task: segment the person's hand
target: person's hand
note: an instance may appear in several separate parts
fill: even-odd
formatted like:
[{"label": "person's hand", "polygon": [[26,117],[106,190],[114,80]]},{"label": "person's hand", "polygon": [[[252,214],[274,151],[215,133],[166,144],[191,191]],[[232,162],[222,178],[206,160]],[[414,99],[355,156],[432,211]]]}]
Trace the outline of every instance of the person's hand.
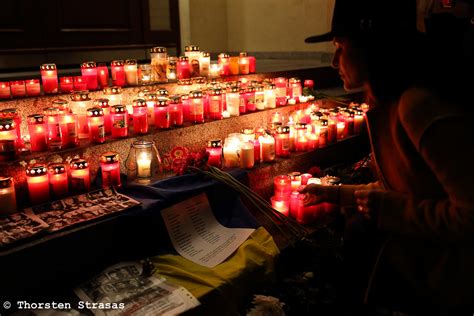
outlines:
[{"label": "person's hand", "polygon": [[374,218],[376,209],[374,209],[373,200],[374,193],[382,191],[383,190],[355,190],[354,194],[356,201],[357,207],[357,211],[362,214],[367,218],[370,219]]},{"label": "person's hand", "polygon": [[315,184],[309,184],[303,188],[298,190],[298,192],[305,195],[303,202],[305,206],[308,206],[326,202],[334,204],[339,204],[339,186],[326,186]]}]

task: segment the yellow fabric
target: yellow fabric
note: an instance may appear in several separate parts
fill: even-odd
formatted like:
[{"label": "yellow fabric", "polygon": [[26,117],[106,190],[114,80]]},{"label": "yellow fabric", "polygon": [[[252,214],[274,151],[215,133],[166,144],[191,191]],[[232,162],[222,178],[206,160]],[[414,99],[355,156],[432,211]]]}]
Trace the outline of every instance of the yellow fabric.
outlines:
[{"label": "yellow fabric", "polygon": [[[151,258],[157,269],[156,274],[164,277],[172,283],[183,286],[193,294],[207,309],[211,308],[217,314],[223,315],[239,306],[239,299],[243,298],[250,290],[255,290],[261,282],[269,281],[273,277],[275,257],[279,254],[279,250],[270,234],[263,227],[259,227],[251,235],[227,260],[213,268],[208,268],[197,264],[179,255],[173,254],[161,255]],[[212,314],[206,311],[206,315]]]}]

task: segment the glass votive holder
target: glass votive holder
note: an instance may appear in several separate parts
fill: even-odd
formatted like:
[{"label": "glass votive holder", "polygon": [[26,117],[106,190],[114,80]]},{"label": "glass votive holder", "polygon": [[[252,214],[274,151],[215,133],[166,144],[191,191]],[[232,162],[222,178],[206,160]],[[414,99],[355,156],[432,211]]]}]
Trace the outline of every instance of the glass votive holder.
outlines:
[{"label": "glass votive holder", "polygon": [[272,196],[270,199],[273,208],[281,213],[286,216],[289,216],[290,203],[290,199],[289,197],[279,196]]},{"label": "glass votive holder", "polygon": [[119,154],[114,152],[107,152],[102,154],[100,159],[100,163],[102,178],[102,188],[106,188],[114,186],[121,186],[120,171],[120,161]]}]

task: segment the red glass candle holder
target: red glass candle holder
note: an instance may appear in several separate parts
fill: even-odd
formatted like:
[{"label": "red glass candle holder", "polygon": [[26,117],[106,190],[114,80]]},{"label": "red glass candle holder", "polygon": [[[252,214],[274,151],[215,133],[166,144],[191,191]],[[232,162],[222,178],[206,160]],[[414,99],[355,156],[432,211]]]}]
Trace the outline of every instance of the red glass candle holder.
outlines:
[{"label": "red glass candle holder", "polygon": [[90,183],[90,173],[89,166],[88,162],[84,159],[80,158],[76,158],[71,161],[70,166],[69,175],[71,192],[77,194],[84,193],[90,191],[91,184]]},{"label": "red glass candle holder", "polygon": [[203,123],[204,121],[204,111],[203,96],[202,91],[198,90],[194,90],[196,91],[191,91],[189,95],[190,105],[190,118],[191,122],[196,123]]},{"label": "red glass candle holder", "polygon": [[219,139],[215,139],[217,140],[212,140],[208,142],[208,144],[206,148],[206,152],[209,154],[208,161],[207,163],[211,166],[217,167],[218,168],[222,168],[222,141]]},{"label": "red glass candle holder", "polygon": [[136,99],[134,100],[133,101],[133,121],[134,133],[140,135],[147,134],[148,132],[148,118],[147,105],[145,100],[143,99]]},{"label": "red glass candle holder", "polygon": [[103,111],[100,107],[88,108],[87,112],[89,131],[89,138],[91,142],[96,143],[105,143],[105,127]]},{"label": "red glass candle holder", "polygon": [[97,66],[95,62],[93,61],[89,61],[81,64],[81,74],[84,81],[86,82],[87,86],[87,90],[93,91],[98,89],[98,77]]},{"label": "red glass candle holder", "polygon": [[28,129],[30,136],[30,143],[32,152],[37,152],[46,151],[48,148],[47,140],[48,134],[47,122],[45,116],[41,114],[34,114],[28,116]]},{"label": "red glass candle holder", "polygon": [[347,110],[343,112],[343,113],[345,124],[344,133],[344,137],[348,137],[349,136],[354,135],[354,112],[350,110]]},{"label": "red glass candle holder", "polygon": [[41,88],[39,79],[30,79],[25,82],[26,86],[26,91],[28,96],[39,96],[41,93]]},{"label": "red glass candle holder", "polygon": [[71,111],[68,100],[63,99],[56,99],[52,101],[52,107],[58,109],[58,110],[60,114],[65,113],[71,113]]},{"label": "red glass candle holder", "polygon": [[[62,93],[69,93],[74,90],[74,81],[73,77],[61,77],[59,78],[60,84],[60,89]],[[82,77],[77,77],[80,78],[81,78],[81,82],[82,81]],[[81,88],[83,88],[82,86]]]},{"label": "red glass candle holder", "polygon": [[139,97],[145,99],[146,101],[147,109],[148,121],[150,125],[155,125],[155,110],[156,102],[158,97],[156,93],[152,92],[145,92],[147,93],[143,93],[143,95],[139,95]]},{"label": "red glass candle holder", "polygon": [[58,80],[57,69],[55,64],[44,64],[40,66],[40,70],[43,88],[44,93],[47,94],[53,94],[58,93]]},{"label": "red glass candle holder", "polygon": [[59,117],[60,126],[62,138],[62,148],[70,148],[77,147],[79,144],[78,132],[77,123],[77,115],[70,113],[62,113]]},{"label": "red glass candle holder", "polygon": [[254,159],[255,163],[256,163],[260,162],[261,158],[261,148],[260,143],[258,139],[254,139],[256,140],[252,141],[254,145]]},{"label": "red glass candle holder", "polygon": [[220,76],[229,76],[230,74],[230,58],[229,54],[225,53],[222,53],[218,55],[218,63],[220,71]]},{"label": "red glass candle holder", "polygon": [[93,103],[94,107],[98,107],[102,109],[104,122],[104,126],[105,134],[109,135],[111,134],[112,126],[111,115],[109,103],[109,100],[105,98],[101,98],[99,99],[95,99]]},{"label": "red glass candle holder", "polygon": [[277,196],[273,196],[269,199],[271,200],[272,208],[276,210],[286,216],[289,216],[290,200],[290,198],[288,197]]},{"label": "red glass candle holder", "polygon": [[299,97],[302,96],[302,91],[301,80],[298,78],[290,78],[289,83],[289,97],[296,100],[296,102],[299,102]]},{"label": "red glass candle holder", "polygon": [[223,105],[223,100],[222,89],[220,88],[214,88],[208,91],[209,97],[209,118],[213,120],[218,120],[222,119]]},{"label": "red glass candle holder", "polygon": [[276,106],[283,106],[287,104],[288,84],[288,79],[283,77],[277,77],[279,78],[275,78],[274,83],[276,88],[275,89]]},{"label": "red glass candle holder", "polygon": [[176,68],[177,68],[177,79],[182,79],[191,78],[191,68],[189,62],[188,57],[184,56],[180,56],[178,60]]},{"label": "red glass candle holder", "polygon": [[169,100],[166,98],[158,98],[155,107],[154,112],[155,120],[154,118],[155,124],[155,128],[160,129],[166,129],[170,127],[170,109]]},{"label": "red glass candle holder", "polygon": [[250,70],[249,69],[249,60],[247,52],[240,52],[239,57],[239,62],[238,60],[239,66],[239,74],[241,75],[245,75],[249,74]]},{"label": "red glass candle holder", "polygon": [[45,120],[47,123],[47,137],[48,149],[53,150],[58,150],[62,148],[62,134],[60,126],[59,117],[61,111],[56,107],[51,107],[43,109],[43,113],[45,116]]},{"label": "red glass candle holder", "polygon": [[83,78],[82,76],[74,76],[73,79],[73,90],[78,91],[82,91],[87,90],[87,83]]},{"label": "red glass candle holder", "polygon": [[68,178],[66,169],[66,165],[62,163],[53,163],[48,165],[49,177],[49,182],[50,192],[53,199],[59,199],[63,198],[67,195],[69,191],[68,184]]},{"label": "red glass candle holder", "polygon": [[15,81],[11,81],[10,84],[10,88],[12,97],[25,97],[26,95],[26,90],[25,81],[23,80],[19,80]]},{"label": "red glass candle holder", "polygon": [[120,171],[120,163],[119,154],[114,152],[107,152],[102,154],[100,159],[100,163],[102,178],[102,188],[106,188],[114,186],[121,186]]},{"label": "red glass candle holder", "polygon": [[14,120],[15,125],[15,129],[17,137],[16,136],[15,145],[18,150],[19,149],[24,146],[21,133],[21,126],[22,120],[20,115],[17,109],[15,108],[8,108],[0,111],[0,119],[3,118],[10,118]]},{"label": "red glass candle holder", "polygon": [[137,60],[135,59],[128,59],[126,60],[125,61],[124,68],[125,76],[125,80],[127,85],[130,86],[138,85],[138,71]]},{"label": "red glass candle holder", "polygon": [[325,147],[328,143],[328,120],[326,119],[321,119],[319,122],[319,143],[319,147]]},{"label": "red glass candle holder", "polygon": [[29,196],[30,201],[32,205],[35,205],[47,202],[50,200],[49,180],[47,168],[45,164],[35,164],[33,165],[29,165],[26,170],[26,174]]},{"label": "red glass candle holder", "polygon": [[16,124],[12,118],[0,118],[0,161],[4,161],[13,160],[16,155],[17,146],[18,142],[17,139]]},{"label": "red glass candle holder", "polygon": [[297,191],[298,187],[302,186],[301,185],[301,173],[296,171],[288,174],[289,179],[290,177],[291,185],[291,190],[293,191]]},{"label": "red glass candle holder", "polygon": [[275,136],[275,150],[276,156],[281,157],[289,157],[290,155],[290,140],[289,136],[290,130],[289,126],[279,126],[277,129],[277,133]]},{"label": "red glass candle holder", "polygon": [[[254,98],[254,102],[255,106],[251,109],[254,111],[255,109],[258,110],[263,110],[267,107],[266,105],[265,94],[265,90],[263,85],[256,85],[255,87]],[[249,110],[249,105],[247,109]]]},{"label": "red glass candle holder", "polygon": [[126,82],[125,72],[124,67],[124,61],[122,60],[113,60],[111,63],[111,69],[112,85],[121,87],[125,86]]},{"label": "red glass candle holder", "polygon": [[151,67],[151,81],[156,82],[165,82],[169,79],[176,79],[176,74],[175,69],[172,76],[170,70],[176,65],[169,67],[172,62],[168,63],[168,58],[167,51],[166,47],[154,47],[150,49]]},{"label": "red glass candle holder", "polygon": [[125,106],[123,105],[115,105],[111,107],[111,110],[112,131],[111,133],[113,138],[120,138],[127,137],[128,135],[128,113]]},{"label": "red glass candle holder", "polygon": [[11,97],[10,83],[8,82],[1,82],[0,85],[0,99],[10,99]]},{"label": "red glass candle holder", "polygon": [[170,99],[169,109],[170,125],[177,126],[182,126],[183,124],[183,106],[181,102],[181,97],[179,96],[171,96]]},{"label": "red glass candle holder", "polygon": [[92,107],[92,101],[89,97],[88,91],[78,91],[70,95],[71,100],[70,105],[72,111],[77,117],[78,137],[81,139],[89,139],[89,129],[87,115],[87,109]]},{"label": "red glass candle holder", "polygon": [[291,184],[291,180],[289,176],[285,175],[281,175],[274,177],[274,196],[279,197],[290,197],[292,191]]},{"label": "red glass candle holder", "polygon": [[101,89],[102,89],[108,86],[109,77],[109,73],[108,68],[105,63],[99,63],[97,66],[97,74],[98,84]]},{"label": "red glass candle holder", "polygon": [[107,87],[103,89],[103,91],[104,97],[108,99],[108,102],[110,106],[123,104],[122,99],[123,95],[122,90],[122,88],[118,86],[110,86],[112,87]]}]

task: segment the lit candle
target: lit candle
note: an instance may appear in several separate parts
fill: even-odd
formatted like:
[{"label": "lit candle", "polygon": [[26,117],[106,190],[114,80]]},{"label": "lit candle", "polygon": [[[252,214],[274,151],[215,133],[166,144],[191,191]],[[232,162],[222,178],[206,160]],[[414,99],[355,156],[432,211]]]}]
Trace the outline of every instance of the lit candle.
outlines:
[{"label": "lit candle", "polygon": [[28,129],[30,136],[31,151],[35,152],[44,151],[48,150],[47,139],[48,134],[47,123],[44,115],[38,114],[28,115]]},{"label": "lit candle", "polygon": [[0,216],[7,215],[17,212],[16,196],[15,192],[14,181],[12,177],[8,176],[0,176],[0,205],[2,206],[0,209]]},{"label": "lit candle", "polygon": [[91,142],[96,143],[105,143],[105,131],[103,111],[100,107],[94,107],[87,109],[88,124],[89,130],[89,138]]},{"label": "lit candle", "polygon": [[17,138],[16,125],[13,118],[0,118],[0,161],[6,161],[14,159],[16,154],[17,142]]},{"label": "lit candle", "polygon": [[220,88],[213,88],[208,91],[209,97],[209,115],[210,119],[214,120],[218,120],[222,119],[223,104],[222,89]]},{"label": "lit candle", "polygon": [[[200,60],[201,54],[200,49],[198,46],[192,45],[188,45],[190,46],[185,46],[185,55],[188,59],[191,73],[190,72],[190,77],[195,77],[199,76],[200,72]],[[178,78],[179,80],[179,75]]]},{"label": "lit candle", "polygon": [[301,80],[298,78],[290,78],[289,81],[289,95],[291,99],[295,99],[297,103],[298,101],[299,103],[299,98],[302,94]]},{"label": "lit candle", "polygon": [[291,180],[289,176],[287,175],[281,175],[274,177],[274,196],[279,197],[289,197],[292,191],[291,184]]},{"label": "lit candle", "polygon": [[358,109],[356,109],[354,115],[354,134],[360,134],[364,123],[364,118],[363,111]]},{"label": "lit candle", "polygon": [[261,159],[261,148],[260,143],[258,139],[256,139],[252,141],[252,142],[254,146],[254,161],[255,163],[259,163]]},{"label": "lit candle", "polygon": [[[169,79],[167,74],[168,62],[167,50],[166,47],[154,47],[150,49],[151,67],[151,81],[156,82],[165,82]],[[172,78],[175,79],[177,78]]]},{"label": "lit candle", "polygon": [[19,80],[15,81],[11,81],[10,83],[11,95],[14,97],[24,97],[26,96],[26,92],[25,81],[23,80]]},{"label": "lit candle", "polygon": [[0,99],[7,99],[11,98],[10,83],[8,82],[1,82],[0,85]]},{"label": "lit candle", "polygon": [[323,147],[327,145],[328,143],[328,120],[326,119],[322,119],[319,121],[320,127],[319,125],[320,130],[319,137],[319,147]]},{"label": "lit candle", "polygon": [[126,84],[130,86],[137,85],[138,85],[138,81],[137,70],[138,72],[137,65],[137,60],[133,59],[127,59],[129,60],[125,60],[124,70],[125,72]]},{"label": "lit candle", "polygon": [[170,128],[170,111],[169,100],[166,98],[162,97],[157,99],[154,111],[154,116],[155,128],[160,129],[166,129]]},{"label": "lit candle", "polygon": [[249,62],[249,73],[253,74],[254,73],[256,72],[256,58],[253,56],[248,56]]},{"label": "lit candle", "polygon": [[[61,77],[59,78],[60,84],[60,89],[62,93],[69,93],[74,89],[73,84],[73,77]],[[77,89],[80,90],[84,90],[82,89]],[[81,78],[82,81],[82,77],[78,77]]]},{"label": "lit candle", "polygon": [[275,150],[276,156],[281,157],[289,157],[290,155],[290,138],[289,136],[290,130],[289,126],[279,126],[277,129],[277,133],[275,137]]},{"label": "lit candle", "polygon": [[313,150],[318,148],[319,146],[319,129],[317,133],[309,133],[308,136],[308,150]]},{"label": "lit candle", "polygon": [[272,196],[270,199],[273,208],[281,213],[286,216],[289,216],[290,200],[289,198],[280,196]]},{"label": "lit candle", "polygon": [[[345,134],[344,136],[345,124],[346,126],[345,122],[338,122],[337,125],[337,139],[344,139]],[[329,134],[328,137],[329,139]]]},{"label": "lit candle", "polygon": [[81,64],[81,74],[84,81],[86,82],[88,91],[89,90],[97,90],[98,88],[98,75],[96,63],[93,61],[89,61]]},{"label": "lit candle", "polygon": [[73,79],[73,89],[76,91],[83,91],[87,90],[87,82],[81,77],[83,76],[74,76]]},{"label": "lit candle", "polygon": [[[338,130],[337,121],[338,121],[337,117],[338,116],[333,113],[329,115],[328,122],[328,144],[331,144],[336,142],[338,138]],[[344,128],[342,125],[342,132]]]},{"label": "lit candle", "polygon": [[264,107],[267,108],[271,109],[276,108],[276,88],[275,84],[266,84],[264,87]]},{"label": "lit candle", "polygon": [[239,57],[235,56],[231,56],[233,57],[229,57],[229,67],[230,75],[239,75]]},{"label": "lit candle", "polygon": [[77,124],[77,119],[75,114],[67,113],[62,113],[59,117],[60,126],[62,138],[62,148],[70,148],[75,147],[79,145],[78,131]]},{"label": "lit candle", "polygon": [[301,185],[306,185],[308,184],[308,180],[313,177],[312,176],[312,175],[308,173],[306,173],[301,175]]},{"label": "lit candle", "polygon": [[289,212],[290,216],[291,217],[296,219],[298,214],[299,199],[300,193],[296,191],[292,191],[290,197],[290,208]]},{"label": "lit candle", "polygon": [[240,147],[240,152],[239,150],[240,155],[239,160],[240,158],[240,167],[244,169],[249,169],[253,168],[254,164],[254,146],[252,142],[241,142]]},{"label": "lit candle", "polygon": [[226,110],[225,109],[222,113],[222,118],[230,118],[230,113]]},{"label": "lit candle", "polygon": [[177,66],[178,58],[173,56],[168,58],[168,66],[166,70],[166,76],[167,80],[171,80],[173,81],[177,79]]},{"label": "lit candle", "polygon": [[26,175],[28,188],[30,201],[32,205],[35,205],[47,202],[50,198],[49,185],[49,181],[47,169],[45,165],[41,164],[35,164],[27,166]]},{"label": "lit candle", "polygon": [[295,150],[298,151],[307,151],[308,147],[307,130],[307,128],[306,123],[298,123],[296,124],[295,145]]},{"label": "lit candle", "polygon": [[210,67],[210,72],[209,76],[212,78],[216,78],[220,77],[220,73],[221,69],[220,70],[220,65],[216,64],[211,64]]},{"label": "lit candle", "polygon": [[191,106],[188,94],[182,94],[181,97],[181,102],[183,110],[183,115],[184,121],[189,122],[191,121],[190,112],[190,108]]},{"label": "lit candle", "polygon": [[126,81],[124,67],[124,61],[122,60],[113,60],[111,63],[111,69],[112,85],[120,87],[125,86]]},{"label": "lit candle", "polygon": [[230,74],[230,69],[229,54],[225,53],[220,53],[218,56],[218,63],[220,71],[220,76],[229,76]]},{"label": "lit candle", "polygon": [[79,139],[89,139],[89,129],[87,115],[87,109],[92,106],[92,102],[87,91],[78,91],[70,95],[71,99],[70,106],[73,113],[76,114],[77,118],[78,135]]},{"label": "lit candle", "polygon": [[[47,139],[48,149],[53,150],[58,150],[62,148],[62,136],[59,119],[59,114],[62,112],[56,107],[50,107],[43,109],[44,119],[47,123]],[[58,101],[60,100],[54,100],[53,104]],[[67,106],[67,101],[66,104]]]},{"label": "lit candle", "polygon": [[208,165],[220,168],[222,167],[222,143],[221,139],[215,139],[217,140],[212,140],[208,142],[208,144],[206,148],[206,152],[209,154],[208,161],[207,160]]},{"label": "lit candle", "polygon": [[347,110],[343,112],[343,116],[345,121],[344,136],[345,138],[354,134],[354,112],[350,110]]},{"label": "lit candle", "polygon": [[103,113],[104,127],[105,134],[109,135],[111,134],[112,126],[111,116],[110,109],[109,100],[106,98],[102,98],[98,99],[95,99],[93,103],[94,107],[98,107],[101,108]]},{"label": "lit candle", "polygon": [[183,106],[181,102],[181,97],[179,96],[171,96],[170,99],[169,111],[170,123],[174,126],[182,126],[183,124]]},{"label": "lit candle", "polygon": [[199,65],[200,69],[200,76],[204,77],[208,77],[209,76],[210,66],[210,53],[208,52],[202,52],[200,59]]},{"label": "lit candle", "polygon": [[109,99],[109,104],[110,106],[117,105],[121,105],[122,103],[122,97],[123,95],[121,87],[117,86],[110,86],[112,87],[107,87],[103,89],[103,93],[105,98]]},{"label": "lit candle", "polygon": [[100,161],[100,165],[102,173],[102,188],[106,188],[114,186],[121,186],[120,171],[120,163],[119,154],[114,152],[106,152],[101,155]]},{"label": "lit candle", "polygon": [[291,187],[292,191],[297,191],[298,187],[302,186],[301,185],[301,173],[299,172],[292,172],[288,174],[289,179],[290,177],[291,183]]},{"label": "lit candle", "polygon": [[238,138],[227,138],[224,143],[223,152],[225,167],[228,168],[239,167],[240,162],[239,161],[239,148],[240,142]]},{"label": "lit candle", "polygon": [[[40,82],[39,79],[31,79],[26,81],[26,91],[28,96],[39,96],[41,92]],[[1,88],[1,84],[0,86]]]},{"label": "lit candle", "polygon": [[123,105],[115,105],[111,107],[112,134],[111,132],[113,138],[120,138],[127,137],[128,133],[128,114],[125,106]]},{"label": "lit candle", "polygon": [[265,90],[263,85],[256,85],[255,87],[255,91],[254,98],[255,108],[258,110],[264,110],[266,107],[265,94]]},{"label": "lit candle", "polygon": [[48,165],[49,177],[49,183],[51,194],[53,199],[60,199],[68,195],[68,178],[65,165],[61,163],[54,163]]},{"label": "lit candle", "polygon": [[102,89],[108,86],[109,75],[108,68],[105,63],[99,63],[97,67],[97,75],[99,87]]},{"label": "lit candle", "polygon": [[239,57],[239,72],[241,75],[245,75],[249,74],[249,60],[247,52],[240,52]]},{"label": "lit candle", "polygon": [[191,68],[189,62],[188,57],[184,56],[180,56],[177,63],[177,79],[183,79],[190,78],[191,76]]},{"label": "lit candle", "polygon": [[139,93],[139,97],[145,99],[147,107],[148,123],[149,121],[150,125],[155,125],[155,111],[156,101],[158,97],[156,93],[152,92],[147,92],[140,95]]},{"label": "lit candle", "polygon": [[267,162],[271,162],[275,160],[275,142],[273,136],[269,135],[262,135],[264,136],[260,136],[259,140],[261,145],[261,157],[262,161]]},{"label": "lit candle", "polygon": [[137,99],[133,100],[133,121],[134,133],[138,135],[143,135],[148,133],[148,114],[146,102],[144,99]]},{"label": "lit candle", "polygon": [[227,111],[229,112],[230,116],[239,116],[240,112],[239,113],[240,100],[240,96],[239,91],[240,93],[240,88],[237,86],[232,86],[228,88],[226,95],[226,101]]},{"label": "lit candle", "polygon": [[70,176],[69,176],[71,187],[71,191],[78,194],[90,191],[90,173],[88,164],[86,160],[80,158],[76,158],[71,161],[70,166]]},{"label": "lit candle", "polygon": [[191,122],[196,123],[203,123],[204,121],[204,111],[203,96],[202,91],[198,90],[194,90],[189,93],[190,107],[190,118]]},{"label": "lit candle", "polygon": [[16,132],[17,138],[16,136],[15,144],[16,148],[20,148],[24,146],[21,133],[21,126],[22,120],[20,115],[17,109],[15,108],[7,108],[0,111],[0,118],[12,118],[15,124],[14,129]]},{"label": "lit candle", "polygon": [[41,65],[40,70],[42,81],[43,89],[44,93],[49,94],[59,93],[58,92],[58,80],[57,69],[55,64],[45,64]]}]

